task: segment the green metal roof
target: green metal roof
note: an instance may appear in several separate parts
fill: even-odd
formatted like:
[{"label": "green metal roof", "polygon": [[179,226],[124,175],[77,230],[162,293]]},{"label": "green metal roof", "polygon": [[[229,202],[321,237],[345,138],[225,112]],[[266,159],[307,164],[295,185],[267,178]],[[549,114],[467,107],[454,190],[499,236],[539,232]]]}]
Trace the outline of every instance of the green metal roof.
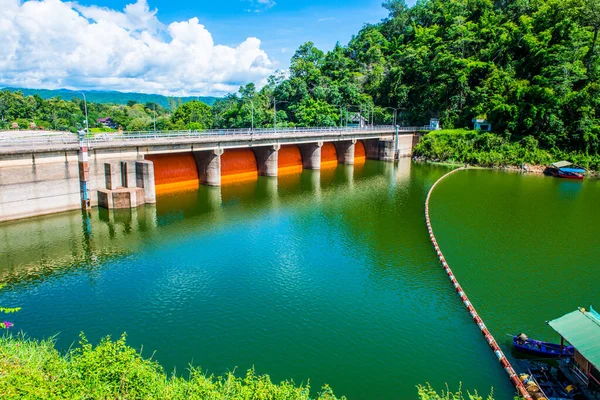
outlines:
[{"label": "green metal roof", "polygon": [[600,370],[600,320],[595,317],[595,313],[588,312],[583,309],[577,310],[547,323],[572,345],[591,363]]}]

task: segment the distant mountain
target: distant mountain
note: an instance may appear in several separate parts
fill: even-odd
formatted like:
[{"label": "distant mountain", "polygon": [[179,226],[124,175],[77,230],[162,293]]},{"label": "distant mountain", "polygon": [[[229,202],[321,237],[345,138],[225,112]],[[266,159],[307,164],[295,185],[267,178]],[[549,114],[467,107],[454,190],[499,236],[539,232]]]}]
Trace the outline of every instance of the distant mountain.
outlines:
[{"label": "distant mountain", "polygon": [[[169,97],[161,95],[153,94],[136,93],[132,92],[130,93],[114,91],[99,91],[93,90],[91,91],[82,91],[86,96],[87,101],[96,103],[127,104],[128,101],[135,101],[143,104],[149,102],[153,102],[169,109]],[[47,99],[60,96],[62,99],[69,100],[76,98],[82,98],[79,92],[66,89],[58,89],[54,90],[18,88],[6,87],[1,90],[20,91],[27,96],[37,94],[42,98]],[[216,97],[193,97],[171,97],[178,103],[180,98],[183,103],[194,100],[199,100],[207,104],[212,106],[217,99]]]}]

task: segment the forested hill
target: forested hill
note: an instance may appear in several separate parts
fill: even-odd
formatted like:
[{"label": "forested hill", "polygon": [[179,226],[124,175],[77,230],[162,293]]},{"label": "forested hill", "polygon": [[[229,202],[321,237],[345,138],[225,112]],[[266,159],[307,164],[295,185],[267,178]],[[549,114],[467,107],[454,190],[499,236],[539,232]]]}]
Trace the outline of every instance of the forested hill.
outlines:
[{"label": "forested hill", "polygon": [[[147,103],[155,103],[165,108],[172,108],[172,104],[178,104],[180,98],[183,103],[194,100],[199,100],[209,105],[213,105],[217,97],[169,97],[161,95],[130,92],[106,91],[93,91],[84,91],[87,101],[102,104],[119,104],[124,105],[133,102],[144,104]],[[25,96],[32,96],[36,94],[42,98],[47,99],[59,97],[65,100],[71,100],[82,96],[79,92],[66,89],[49,90],[45,89],[9,88],[1,89],[4,90],[9,90],[13,92],[21,91]]]},{"label": "forested hill", "polygon": [[444,128],[468,127],[474,117],[486,117],[493,125],[494,131],[507,137],[532,135],[543,146],[592,153],[598,153],[600,128],[600,96],[598,50],[597,43],[600,24],[600,0],[420,0],[410,8],[402,0],[387,0],[384,4],[390,16],[378,24],[365,26],[346,46],[339,45],[325,54],[309,42],[300,47],[292,58],[289,76],[274,76],[267,87],[255,94],[254,87],[242,88],[240,92],[214,104],[216,123],[227,126],[248,124],[251,110],[249,99],[254,97],[255,121],[266,125],[269,120],[269,98],[272,119],[272,98],[288,102],[278,105],[278,120],[303,125],[332,125],[340,122],[339,111],[363,109],[363,115],[375,104],[375,120],[390,120],[390,110],[384,107],[404,108],[402,120],[415,125],[427,124],[431,117],[439,117]]}]

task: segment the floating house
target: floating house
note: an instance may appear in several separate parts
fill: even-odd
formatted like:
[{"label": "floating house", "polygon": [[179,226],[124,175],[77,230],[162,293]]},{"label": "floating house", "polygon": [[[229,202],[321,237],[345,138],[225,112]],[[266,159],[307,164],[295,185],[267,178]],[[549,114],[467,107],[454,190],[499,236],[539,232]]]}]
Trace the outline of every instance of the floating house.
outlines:
[{"label": "floating house", "polygon": [[575,354],[573,358],[564,364],[567,373],[573,376],[591,393],[596,393],[596,395],[587,397],[596,399],[597,394],[600,389],[600,314],[595,311],[590,307],[589,311],[582,308],[554,320],[548,322],[548,325],[558,333],[561,337],[561,344],[568,342],[575,348]]},{"label": "floating house", "polygon": [[474,125],[474,130],[487,131],[491,131],[492,126],[490,122],[489,122],[484,118],[474,118],[472,121]]}]

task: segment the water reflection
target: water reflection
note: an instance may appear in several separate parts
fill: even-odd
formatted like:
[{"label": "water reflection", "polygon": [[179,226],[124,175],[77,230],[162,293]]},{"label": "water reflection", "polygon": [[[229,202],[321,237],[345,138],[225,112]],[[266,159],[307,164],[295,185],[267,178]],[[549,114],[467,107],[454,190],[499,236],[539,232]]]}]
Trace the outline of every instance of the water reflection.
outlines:
[{"label": "water reflection", "polygon": [[260,177],[258,180],[215,187],[202,186],[196,190],[177,192],[159,196],[157,205],[145,205],[138,208],[123,210],[110,210],[98,208],[86,215],[76,211],[8,223],[0,225],[0,251],[3,261],[0,267],[0,281],[8,283],[39,282],[46,280],[55,272],[63,273],[100,265],[106,260],[135,252],[152,242],[168,241],[187,233],[209,232],[216,227],[250,218],[255,218],[280,207],[300,207],[321,202],[325,198],[330,200],[353,193],[367,192],[371,181],[389,182],[394,186],[399,175],[410,175],[410,159],[396,165],[379,162],[368,162],[355,165],[343,165],[322,170],[305,170],[297,174],[290,174],[274,178]]}]

